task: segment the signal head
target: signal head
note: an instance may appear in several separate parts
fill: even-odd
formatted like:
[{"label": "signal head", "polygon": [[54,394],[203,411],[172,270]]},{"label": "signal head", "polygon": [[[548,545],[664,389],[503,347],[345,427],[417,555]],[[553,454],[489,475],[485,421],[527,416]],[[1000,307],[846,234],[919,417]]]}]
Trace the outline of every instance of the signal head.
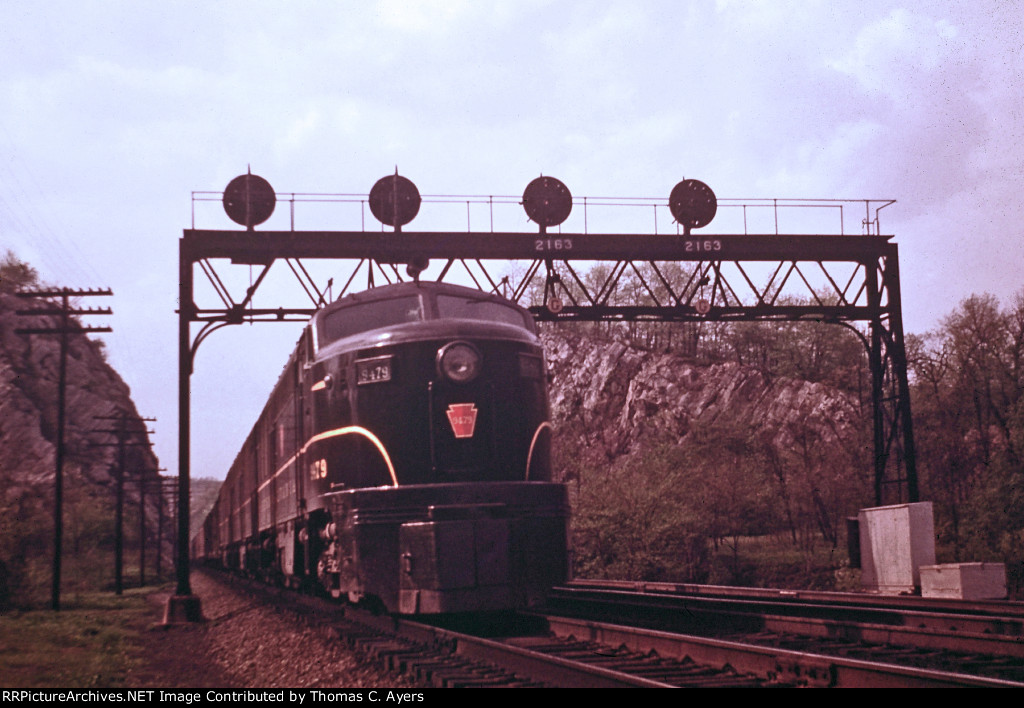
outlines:
[{"label": "signal head", "polygon": [[412,221],[418,213],[421,202],[421,197],[414,183],[410,180],[399,175],[396,170],[395,174],[382,178],[375,183],[369,194],[369,205],[374,217],[384,224],[395,227],[398,231],[404,225]]},{"label": "signal head", "polygon": [[561,224],[568,218],[572,209],[572,196],[567,186],[556,178],[541,176],[528,183],[523,195],[523,206],[529,218],[544,228]]},{"label": "signal head", "polygon": [[250,229],[270,218],[276,205],[276,195],[268,181],[261,177],[248,173],[237,177],[230,181],[223,194],[223,205],[226,212],[233,221]]},{"label": "signal head", "polygon": [[677,222],[681,224],[687,232],[692,228],[700,228],[710,223],[716,214],[717,210],[717,200],[713,191],[703,182],[691,178],[680,182],[672,189],[669,199],[670,209]]}]

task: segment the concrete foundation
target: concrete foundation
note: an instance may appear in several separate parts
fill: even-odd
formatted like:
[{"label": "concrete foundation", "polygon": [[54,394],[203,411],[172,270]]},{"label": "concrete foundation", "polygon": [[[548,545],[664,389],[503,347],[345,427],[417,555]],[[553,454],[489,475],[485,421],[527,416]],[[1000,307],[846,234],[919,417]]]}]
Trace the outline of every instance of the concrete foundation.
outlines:
[{"label": "concrete foundation", "polygon": [[200,597],[193,595],[174,595],[169,598],[165,610],[163,621],[163,625],[203,622]]}]

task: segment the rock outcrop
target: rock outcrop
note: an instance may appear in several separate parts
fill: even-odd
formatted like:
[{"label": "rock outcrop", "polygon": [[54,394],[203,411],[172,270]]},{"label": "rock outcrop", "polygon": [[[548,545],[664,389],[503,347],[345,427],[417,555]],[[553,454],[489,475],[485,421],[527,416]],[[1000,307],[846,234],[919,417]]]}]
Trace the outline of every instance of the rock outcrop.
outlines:
[{"label": "rock outcrop", "polygon": [[[60,348],[59,335],[17,334],[16,329],[30,327],[56,327],[56,318],[41,316],[16,316],[15,310],[31,309],[35,303],[3,293],[0,297],[0,468],[4,477],[14,485],[4,491],[9,495],[23,488],[52,483],[56,456],[58,380]],[[133,430],[144,430],[131,398],[129,388],[103,358],[102,344],[82,334],[71,334],[68,347],[65,438],[65,469],[89,481],[104,484],[110,481],[117,455],[116,448],[98,444],[113,442],[112,436],[95,431],[111,430],[117,423],[105,418],[126,414]],[[154,471],[158,466],[149,448],[130,445],[128,469],[133,473],[139,470]],[[142,435],[133,435],[130,443],[142,442]]]},{"label": "rock outcrop", "polygon": [[[0,292],[0,518],[0,575],[5,566],[16,576],[14,584],[26,582],[28,557],[49,554],[56,457],[60,334],[19,334],[20,328],[56,328],[58,319],[44,315],[18,316],[15,311],[42,308],[44,303]],[[146,441],[144,422],[140,420],[126,384],[104,359],[102,343],[80,332],[69,335],[67,366],[64,461],[65,503],[93,503],[104,508],[94,512],[113,526],[112,509],[119,454],[115,435],[109,432],[119,425],[113,418],[125,416],[129,434],[126,438],[126,505],[138,508],[138,478],[156,479],[158,463]],[[158,498],[147,493],[147,517],[156,519]],[[69,527],[68,509],[65,505],[65,539],[74,529]],[[67,495],[72,488],[78,492],[72,500]]]},{"label": "rock outcrop", "polygon": [[676,354],[645,351],[620,338],[602,338],[564,328],[550,328],[542,336],[553,381],[551,391],[552,416],[561,446],[569,446],[573,456],[585,458],[590,464],[605,464],[653,445],[668,444],[685,445],[692,432],[716,427],[753,432],[779,450],[788,450],[808,439],[809,430],[816,444],[855,445],[867,422],[856,398],[825,385],[785,378],[770,379],[755,368],[730,362],[702,365]]}]

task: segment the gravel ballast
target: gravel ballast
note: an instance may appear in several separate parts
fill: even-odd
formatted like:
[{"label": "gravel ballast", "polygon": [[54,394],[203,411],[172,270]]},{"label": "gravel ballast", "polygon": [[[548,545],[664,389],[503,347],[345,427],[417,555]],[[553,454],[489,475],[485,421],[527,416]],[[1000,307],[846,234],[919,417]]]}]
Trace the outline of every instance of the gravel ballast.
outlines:
[{"label": "gravel ballast", "polygon": [[[423,688],[427,686],[403,677],[390,675],[364,662],[340,641],[330,639],[318,628],[308,626],[290,614],[250,598],[219,577],[193,572],[191,579],[193,593],[200,598],[205,621],[199,624],[149,628],[141,637],[143,647],[126,681],[127,687],[218,688]],[[150,598],[156,608],[161,609],[169,596],[156,594]]]}]

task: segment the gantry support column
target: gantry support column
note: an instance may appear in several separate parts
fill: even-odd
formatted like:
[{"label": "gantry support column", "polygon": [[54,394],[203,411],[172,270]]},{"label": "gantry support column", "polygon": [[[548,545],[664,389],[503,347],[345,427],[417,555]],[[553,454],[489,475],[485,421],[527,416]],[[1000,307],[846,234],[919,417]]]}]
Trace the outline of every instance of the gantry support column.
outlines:
[{"label": "gantry support column", "polygon": [[193,287],[193,256],[186,239],[179,241],[179,424],[178,522],[175,595],[169,598],[164,617],[164,623],[187,622],[197,622],[202,620],[201,603],[199,597],[192,594],[190,583],[190,546],[189,542],[190,522],[190,382],[192,367],[190,324],[194,314]]}]

